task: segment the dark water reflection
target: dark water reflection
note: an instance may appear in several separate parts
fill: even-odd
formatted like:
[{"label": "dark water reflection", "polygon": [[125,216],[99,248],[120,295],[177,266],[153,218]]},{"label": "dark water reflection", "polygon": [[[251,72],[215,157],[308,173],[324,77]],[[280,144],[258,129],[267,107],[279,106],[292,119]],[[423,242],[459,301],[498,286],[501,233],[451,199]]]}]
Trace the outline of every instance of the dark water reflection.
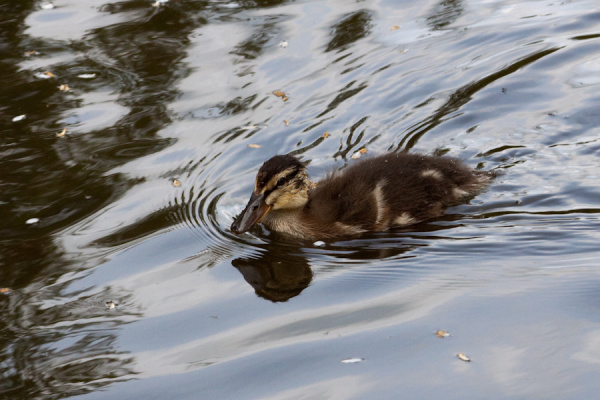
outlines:
[{"label": "dark water reflection", "polygon": [[[0,46],[0,288],[9,288],[0,295],[0,397],[7,398],[289,398],[574,398],[594,397],[600,355],[597,295],[598,275],[600,136],[600,10],[595,2],[495,2],[465,1],[396,2],[170,1],[164,3],[148,1],[49,3],[24,1],[1,5]],[[352,162],[350,156],[363,146],[371,153],[407,150],[459,157],[471,166],[502,172],[488,192],[438,219],[407,230],[318,245],[286,239],[260,229],[236,238],[226,229],[245,203],[259,164],[275,153],[293,152],[307,161],[313,178]],[[431,334],[442,327],[453,335],[443,341]],[[366,359],[354,366],[339,362],[352,356]],[[466,365],[454,357],[461,351],[474,360]],[[271,93],[285,91],[286,100]]]}]

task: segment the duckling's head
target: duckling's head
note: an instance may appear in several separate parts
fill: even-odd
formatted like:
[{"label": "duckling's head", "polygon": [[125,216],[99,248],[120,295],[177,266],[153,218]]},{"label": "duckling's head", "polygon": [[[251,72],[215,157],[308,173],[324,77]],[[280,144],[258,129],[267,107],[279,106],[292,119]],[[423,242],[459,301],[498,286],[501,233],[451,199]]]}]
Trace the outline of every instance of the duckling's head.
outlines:
[{"label": "duckling's head", "polygon": [[237,234],[245,232],[260,221],[270,210],[288,210],[302,208],[308,202],[308,193],[310,186],[305,165],[292,155],[277,155],[266,161],[258,171],[255,182],[254,190],[246,207],[231,226],[231,231]]}]

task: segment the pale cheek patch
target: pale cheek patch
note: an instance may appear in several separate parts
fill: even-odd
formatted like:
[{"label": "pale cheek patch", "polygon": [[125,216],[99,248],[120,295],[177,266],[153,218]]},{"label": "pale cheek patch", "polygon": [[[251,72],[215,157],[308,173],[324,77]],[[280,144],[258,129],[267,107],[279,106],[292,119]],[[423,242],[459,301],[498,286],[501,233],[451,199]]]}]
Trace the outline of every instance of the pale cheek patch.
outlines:
[{"label": "pale cheek patch", "polygon": [[429,177],[437,180],[441,180],[443,177],[442,173],[440,171],[432,169],[428,169],[421,172],[421,177],[425,178]]},{"label": "pale cheek patch", "polygon": [[394,224],[398,226],[402,226],[411,225],[418,222],[407,213],[404,213],[394,219]]}]

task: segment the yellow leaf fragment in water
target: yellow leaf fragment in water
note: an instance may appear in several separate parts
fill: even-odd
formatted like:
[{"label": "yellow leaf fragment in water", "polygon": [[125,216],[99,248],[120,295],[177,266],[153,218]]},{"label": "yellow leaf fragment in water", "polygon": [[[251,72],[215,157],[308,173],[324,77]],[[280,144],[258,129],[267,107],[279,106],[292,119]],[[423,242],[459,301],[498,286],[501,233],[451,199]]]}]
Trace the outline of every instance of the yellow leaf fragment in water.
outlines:
[{"label": "yellow leaf fragment in water", "polygon": [[457,356],[460,360],[467,362],[469,362],[472,360],[469,357],[462,353],[458,353]]},{"label": "yellow leaf fragment in water", "polygon": [[111,300],[109,302],[108,300],[105,304],[107,308],[107,309],[112,310],[116,308],[116,304]]},{"label": "yellow leaf fragment in water", "polygon": [[393,31],[399,29],[399,26],[397,25],[395,25],[391,27],[390,30]]},{"label": "yellow leaf fragment in water", "polygon": [[59,86],[59,90],[67,92],[71,90],[70,89],[68,85],[66,84],[62,84]]},{"label": "yellow leaf fragment in water", "polygon": [[323,134],[323,138],[326,138],[330,135],[328,131],[327,131]]},{"label": "yellow leaf fragment in water", "polygon": [[43,72],[43,74],[51,78],[54,78],[55,76],[52,72],[48,71],[44,71],[46,72]]},{"label": "yellow leaf fragment in water", "polygon": [[175,187],[177,187],[181,186],[181,182],[177,179],[175,179],[172,181],[172,185]]},{"label": "yellow leaf fragment in water", "polygon": [[278,97],[285,97],[285,92],[279,91],[277,90],[273,92],[274,95]]},{"label": "yellow leaf fragment in water", "polygon": [[248,144],[248,147],[255,148],[261,148],[261,145],[255,144]]},{"label": "yellow leaf fragment in water", "polygon": [[287,126],[289,126],[289,121],[288,120],[284,120],[284,124]]},{"label": "yellow leaf fragment in water", "polygon": [[13,290],[9,288],[3,287],[5,288],[0,288],[0,294],[9,295],[11,295],[13,292]]},{"label": "yellow leaf fragment in water", "polygon": [[367,151],[367,149],[365,148],[363,148],[358,151],[362,154],[365,154]]},{"label": "yellow leaf fragment in water", "polygon": [[57,133],[57,137],[64,137],[66,135],[67,131],[67,129],[65,128],[59,133]]},{"label": "yellow leaf fragment in water", "polygon": [[439,331],[436,331],[435,335],[440,338],[444,338],[450,336],[450,335],[447,331],[441,330],[437,330]]}]

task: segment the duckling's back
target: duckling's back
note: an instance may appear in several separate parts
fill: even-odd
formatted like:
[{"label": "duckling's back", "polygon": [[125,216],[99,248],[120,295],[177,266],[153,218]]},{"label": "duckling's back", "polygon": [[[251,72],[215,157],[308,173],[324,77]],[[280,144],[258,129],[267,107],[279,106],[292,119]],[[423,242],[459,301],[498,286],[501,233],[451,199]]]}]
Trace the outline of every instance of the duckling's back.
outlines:
[{"label": "duckling's back", "polygon": [[310,193],[306,216],[308,221],[318,221],[319,226],[313,229],[323,232],[331,232],[331,236],[362,233],[368,231],[381,231],[396,227],[411,225],[421,221],[442,215],[447,207],[462,203],[478,193],[488,185],[492,177],[490,173],[473,171],[456,159],[403,153],[391,153],[376,157],[363,159],[354,163],[346,168],[328,175]]}]

